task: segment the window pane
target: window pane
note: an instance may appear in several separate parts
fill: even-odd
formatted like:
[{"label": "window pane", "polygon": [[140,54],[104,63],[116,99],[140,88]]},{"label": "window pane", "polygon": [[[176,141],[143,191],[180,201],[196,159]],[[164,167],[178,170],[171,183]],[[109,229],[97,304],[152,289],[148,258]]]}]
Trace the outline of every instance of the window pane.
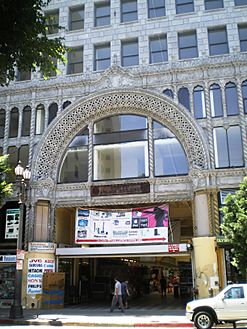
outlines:
[{"label": "window pane", "polygon": [[19,112],[17,108],[15,108],[11,110],[10,117],[9,135],[10,139],[12,137],[17,137],[18,133],[19,114]]},{"label": "window pane", "polygon": [[199,87],[194,88],[193,96],[194,106],[194,114],[196,119],[198,119],[205,118],[206,116],[205,102],[204,91],[202,87],[198,86]]},{"label": "window pane", "polygon": [[81,7],[77,8],[71,8],[70,11],[70,30],[74,30],[83,29],[84,27],[84,7]]},{"label": "window pane", "polygon": [[184,106],[190,111],[190,99],[189,90],[186,88],[180,88],[178,92],[178,99],[180,103]]},{"label": "window pane", "polygon": [[247,113],[247,80],[243,82],[242,85],[242,95],[243,99],[244,113]]},{"label": "window pane", "polygon": [[194,30],[193,32],[185,33],[180,33],[178,34],[179,54],[179,58],[182,59],[198,57],[197,42],[196,33]]},{"label": "window pane", "polygon": [[227,131],[228,137],[229,157],[230,163],[230,167],[243,166],[244,161],[243,160],[243,148],[241,136],[241,132],[240,127],[236,126],[232,126],[234,127],[230,127]]},{"label": "window pane", "polygon": [[100,26],[109,25],[110,23],[110,5],[107,1],[107,3],[99,4],[101,5],[97,4],[95,7],[95,26]]},{"label": "window pane", "polygon": [[110,65],[110,44],[107,44],[105,45],[96,46],[95,49],[95,55],[94,70],[103,70],[109,67]]},{"label": "window pane", "polygon": [[99,121],[94,124],[94,134],[101,133],[108,133],[113,132],[126,131],[142,129],[146,129],[147,127],[147,121],[146,117],[139,116],[133,115],[119,115],[115,116],[112,116]]},{"label": "window pane", "polygon": [[176,0],[176,14],[178,14],[192,12],[194,11],[194,5],[193,0]]},{"label": "window pane", "polygon": [[5,111],[4,109],[0,109],[0,138],[4,138],[5,126]]},{"label": "window pane", "polygon": [[214,84],[210,86],[210,99],[211,113],[212,117],[219,117],[223,116],[223,112],[222,97],[222,93],[219,85],[215,84]]},{"label": "window pane", "polygon": [[42,134],[44,130],[45,120],[45,110],[43,105],[41,104],[40,106],[39,104],[36,110],[36,117],[35,130],[35,134],[37,135]]},{"label": "window pane", "polygon": [[126,22],[133,21],[138,19],[137,8],[137,1],[135,0],[122,0],[121,5],[121,22]]},{"label": "window pane", "polygon": [[228,152],[227,141],[226,130],[223,128],[215,128],[213,132],[214,136],[214,146],[215,158],[215,162],[216,168],[224,168],[229,167],[229,161]]},{"label": "window pane", "polygon": [[48,120],[48,124],[50,124],[52,120],[56,117],[58,109],[58,105],[56,103],[52,103],[49,107],[48,112],[49,110]]},{"label": "window pane", "polygon": [[54,11],[56,12],[48,13],[46,15],[46,22],[48,29],[48,34],[51,34],[58,33],[59,19],[59,13],[58,11]]},{"label": "window pane", "polygon": [[9,155],[9,159],[8,157],[10,168],[12,169],[13,179],[12,181],[14,181],[15,177],[14,173],[14,169],[18,163],[18,148],[14,146],[10,146],[9,148],[8,146],[8,151],[7,151]]},{"label": "window pane", "polygon": [[22,120],[22,136],[29,136],[30,134],[31,117],[31,108],[28,106],[23,109]]},{"label": "window pane", "polygon": [[166,15],[165,8],[165,0],[148,0],[148,17],[150,18],[154,18],[164,16]]},{"label": "window pane", "polygon": [[227,114],[229,116],[234,115],[238,115],[239,113],[238,104],[237,89],[234,83],[227,83],[225,87],[226,104]]},{"label": "window pane", "polygon": [[173,99],[174,97],[173,91],[170,89],[166,89],[163,91],[164,95],[165,95]]},{"label": "window pane", "polygon": [[28,162],[29,156],[29,146],[27,145],[22,145],[19,150],[19,160],[20,160],[23,167],[25,168],[28,164],[29,160]]},{"label": "window pane", "polygon": [[216,55],[229,53],[227,35],[226,28],[224,27],[225,28],[220,28],[212,30],[208,30],[209,45],[210,55]]},{"label": "window pane", "polygon": [[239,26],[239,32],[240,46],[240,50],[243,51],[247,51],[247,26]]},{"label": "window pane", "polygon": [[208,10],[214,9],[223,8],[223,0],[205,0],[205,9]]},{"label": "window pane", "polygon": [[236,6],[247,5],[246,0],[235,0],[235,4]]},{"label": "window pane", "polygon": [[128,42],[123,42],[122,45],[122,65],[123,67],[130,66],[138,65],[139,63],[138,43],[138,42],[139,41],[132,41]]},{"label": "window pane", "polygon": [[168,60],[167,51],[167,43],[166,36],[158,36],[156,37],[150,38],[150,63],[154,63],[163,62]]},{"label": "window pane", "polygon": [[69,52],[68,57],[68,70],[67,74],[83,73],[83,50],[81,46],[80,48],[76,48]]}]

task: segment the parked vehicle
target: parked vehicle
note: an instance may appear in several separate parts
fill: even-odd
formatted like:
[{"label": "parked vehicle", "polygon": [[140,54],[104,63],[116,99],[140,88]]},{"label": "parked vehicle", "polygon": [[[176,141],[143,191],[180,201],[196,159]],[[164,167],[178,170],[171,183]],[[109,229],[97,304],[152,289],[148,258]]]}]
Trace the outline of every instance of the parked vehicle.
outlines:
[{"label": "parked vehicle", "polygon": [[236,329],[236,321],[247,320],[247,284],[233,284],[226,287],[218,294],[215,297],[195,300],[187,303],[186,308],[186,314],[187,318],[194,322],[194,325],[199,329],[207,329],[211,328],[214,324],[225,323],[232,323]]}]

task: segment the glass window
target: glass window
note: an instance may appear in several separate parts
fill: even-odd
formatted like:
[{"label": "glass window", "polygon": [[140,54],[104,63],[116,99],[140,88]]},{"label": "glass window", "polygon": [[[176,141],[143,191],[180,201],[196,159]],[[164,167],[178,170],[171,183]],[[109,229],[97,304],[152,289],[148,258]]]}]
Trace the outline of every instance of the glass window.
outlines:
[{"label": "glass window", "polygon": [[84,182],[88,180],[88,129],[86,128],[74,138],[67,149],[64,157],[62,162],[61,169],[59,177],[59,182],[61,183]]},{"label": "glass window", "polygon": [[36,110],[35,127],[35,134],[38,135],[42,134],[44,130],[45,124],[45,112],[44,105],[41,104],[37,106]]},{"label": "glass window", "polygon": [[237,91],[236,85],[233,83],[230,82],[225,85],[225,90],[226,106],[227,114],[228,116],[237,115],[239,114],[238,102]]},{"label": "glass window", "polygon": [[28,106],[27,106],[23,109],[22,118],[22,136],[29,136],[30,134],[31,118],[31,108]]},{"label": "glass window", "polygon": [[245,80],[242,84],[242,94],[243,102],[244,112],[246,115],[247,111],[247,80]]},{"label": "glass window", "polygon": [[166,15],[165,4],[165,0],[148,0],[148,17],[151,18],[161,17]]},{"label": "glass window", "polygon": [[104,70],[106,69],[110,66],[111,62],[111,56],[110,47],[110,43],[105,44],[101,45],[96,45],[94,49],[94,54],[95,58],[94,63],[94,69],[95,71]]},{"label": "glass window", "polygon": [[121,0],[121,22],[128,22],[138,20],[137,4],[137,0]]},{"label": "glass window", "polygon": [[214,9],[223,8],[223,0],[205,0],[205,8],[206,10],[210,10]]},{"label": "glass window", "polygon": [[168,60],[167,49],[167,40],[166,35],[160,35],[156,36],[150,37],[149,41],[150,53],[150,63],[155,63],[164,62]]},{"label": "glass window", "polygon": [[216,167],[217,168],[238,167],[243,166],[244,161],[243,160],[243,151],[240,126],[233,126],[226,130],[224,127],[215,128],[213,132],[214,136],[215,163]]},{"label": "glass window", "polygon": [[208,32],[209,48],[209,52],[211,56],[214,55],[226,54],[229,53],[228,44],[226,27],[220,27],[222,28],[209,29]]},{"label": "glass window", "polygon": [[220,86],[217,84],[212,84],[210,87],[210,99],[211,113],[212,117],[222,117],[223,115],[223,109],[222,98],[222,94]]},{"label": "glass window", "polygon": [[194,1],[192,0],[176,0],[176,14],[180,14],[184,13],[193,12],[194,10]]},{"label": "glass window", "polygon": [[68,54],[68,59],[67,74],[71,74],[82,73],[83,71],[83,48],[81,47],[77,48],[75,48],[71,50]]},{"label": "glass window", "polygon": [[188,162],[184,151],[180,143],[173,133],[167,128],[159,123],[154,121],[153,124],[154,153],[155,172],[155,176],[183,175],[188,174]]},{"label": "glass window", "polygon": [[189,31],[191,32],[187,32],[179,33],[178,36],[179,55],[179,59],[183,59],[199,57],[198,56],[197,42],[196,31]]},{"label": "glass window", "polygon": [[246,0],[235,0],[235,6],[247,5]]},{"label": "glass window", "polygon": [[17,81],[22,81],[31,80],[31,71],[19,70],[18,69],[17,76]]},{"label": "glass window", "polygon": [[101,26],[110,25],[110,2],[105,2],[103,3],[96,3],[95,6],[95,26]]},{"label": "glass window", "polygon": [[65,101],[62,106],[62,109],[64,109],[70,105],[72,103],[69,101]]},{"label": "glass window", "polygon": [[50,121],[54,121],[52,120],[56,117],[58,109],[58,105],[56,103],[52,103],[49,107],[48,110],[48,125],[52,122]]},{"label": "glass window", "polygon": [[79,7],[71,8],[70,9],[70,20],[69,29],[72,30],[77,30],[84,29],[84,6]]},{"label": "glass window", "polygon": [[205,118],[206,116],[205,100],[204,91],[203,87],[199,86],[198,86],[194,88],[193,93],[194,112],[195,118],[198,119]]},{"label": "glass window", "polygon": [[29,156],[29,146],[27,145],[22,145],[19,149],[19,160],[20,160],[23,167],[25,168],[28,164],[29,160],[28,162]]},{"label": "glass window", "polygon": [[121,58],[122,64],[123,67],[130,66],[134,66],[139,64],[139,58],[138,41],[136,38],[135,40],[127,41],[122,41],[121,48],[122,54]]},{"label": "glass window", "polygon": [[148,152],[147,119],[143,117],[132,115],[120,115],[118,116],[114,116],[101,120],[94,125],[94,134],[93,138],[94,150],[94,180],[129,178],[140,177],[148,177],[149,173],[148,166]]},{"label": "glass window", "polygon": [[247,25],[243,25],[238,27],[239,33],[240,49],[241,52],[247,51]]},{"label": "glass window", "polygon": [[3,155],[3,149],[4,148],[0,147],[0,155]]},{"label": "glass window", "polygon": [[46,19],[46,23],[48,31],[48,34],[53,34],[58,33],[59,27],[59,12],[57,9],[56,11],[50,12],[45,14]]},{"label": "glass window", "polygon": [[224,298],[227,299],[233,299],[244,298],[244,292],[243,287],[234,287],[232,288],[231,288],[224,293]]},{"label": "glass window", "polygon": [[19,110],[17,108],[13,108],[10,113],[10,118],[9,133],[9,137],[16,137],[18,136],[18,132],[19,116]]},{"label": "glass window", "polygon": [[5,111],[4,109],[0,109],[0,138],[4,138],[5,128],[5,115],[6,117]]},{"label": "glass window", "polygon": [[163,94],[173,99],[174,97],[173,91],[170,89],[165,89],[163,92]]},{"label": "glass window", "polygon": [[[8,150],[7,152],[9,155],[9,159],[8,157],[9,164],[11,169],[14,169],[18,163],[18,148],[15,146],[10,146],[9,148],[8,146]],[[14,172],[13,173],[14,175]]]},{"label": "glass window", "polygon": [[191,111],[190,104],[190,96],[188,88],[183,87],[179,89],[178,94],[178,99],[179,103],[180,103],[190,111]]}]

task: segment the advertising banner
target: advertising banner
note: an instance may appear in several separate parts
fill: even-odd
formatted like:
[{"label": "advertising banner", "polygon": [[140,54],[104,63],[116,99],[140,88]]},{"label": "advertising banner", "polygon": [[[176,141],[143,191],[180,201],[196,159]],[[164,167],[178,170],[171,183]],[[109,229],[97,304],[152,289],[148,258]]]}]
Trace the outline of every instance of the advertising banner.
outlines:
[{"label": "advertising banner", "polygon": [[146,208],[140,208],[125,212],[103,211],[89,210],[81,208],[76,208],[75,235],[75,243],[82,244],[102,244],[147,243],[168,242],[168,228],[169,208],[167,204],[163,205]]},{"label": "advertising banner", "polygon": [[7,209],[6,212],[6,224],[5,235],[5,239],[14,239],[18,238],[19,221],[20,211],[19,209]]}]

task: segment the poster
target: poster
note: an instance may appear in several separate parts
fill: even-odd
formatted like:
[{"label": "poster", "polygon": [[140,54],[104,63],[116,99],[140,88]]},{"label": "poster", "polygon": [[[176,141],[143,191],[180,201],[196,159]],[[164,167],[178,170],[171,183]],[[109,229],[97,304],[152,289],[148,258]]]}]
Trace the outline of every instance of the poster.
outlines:
[{"label": "poster", "polygon": [[53,259],[33,258],[32,259],[28,259],[28,263],[27,284],[27,294],[41,294],[42,292],[42,283],[43,273],[52,272],[56,271],[55,270],[55,262]]},{"label": "poster", "polygon": [[5,235],[5,239],[14,239],[18,238],[19,223],[20,211],[19,209],[7,209],[6,212],[6,222]]},{"label": "poster", "polygon": [[76,209],[75,234],[75,242],[79,244],[85,243],[88,244],[94,244],[111,243],[109,244],[137,243],[168,242],[168,227],[169,209],[167,204],[163,205],[146,208],[133,209],[132,211],[124,212],[101,211],[78,208]]}]

